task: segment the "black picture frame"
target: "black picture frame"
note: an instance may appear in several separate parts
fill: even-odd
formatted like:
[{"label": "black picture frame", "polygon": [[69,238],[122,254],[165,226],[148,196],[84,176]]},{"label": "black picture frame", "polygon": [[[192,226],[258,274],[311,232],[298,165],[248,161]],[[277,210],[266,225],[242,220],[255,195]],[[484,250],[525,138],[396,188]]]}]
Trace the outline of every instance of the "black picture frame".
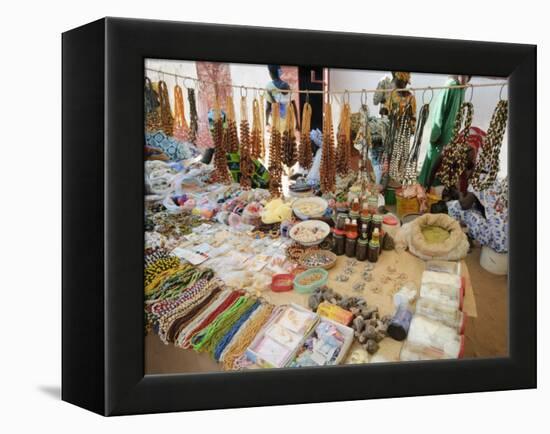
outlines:
[{"label": "black picture frame", "polygon": [[[503,390],[536,387],[536,46],[528,45],[357,34],[111,18],[105,18],[62,34],[63,197],[62,324],[62,399],[103,415],[114,415],[330,401]],[[452,361],[413,362],[204,374],[144,375],[143,260],[143,83],[145,58],[152,58],[268,64],[327,66],[337,68],[468,74],[508,77],[510,106],[508,123],[510,208],[508,299],[509,311],[509,357]]]}]

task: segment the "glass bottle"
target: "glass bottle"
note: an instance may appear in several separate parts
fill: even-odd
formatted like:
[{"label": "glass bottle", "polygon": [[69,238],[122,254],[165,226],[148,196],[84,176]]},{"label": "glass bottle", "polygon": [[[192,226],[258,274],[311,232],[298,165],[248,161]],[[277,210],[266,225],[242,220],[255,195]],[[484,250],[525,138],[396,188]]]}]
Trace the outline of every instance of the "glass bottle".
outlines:
[{"label": "glass bottle", "polygon": [[376,227],[373,231],[371,239],[369,242],[368,255],[368,261],[374,263],[378,261],[378,260],[380,248],[379,237],[379,231]]}]

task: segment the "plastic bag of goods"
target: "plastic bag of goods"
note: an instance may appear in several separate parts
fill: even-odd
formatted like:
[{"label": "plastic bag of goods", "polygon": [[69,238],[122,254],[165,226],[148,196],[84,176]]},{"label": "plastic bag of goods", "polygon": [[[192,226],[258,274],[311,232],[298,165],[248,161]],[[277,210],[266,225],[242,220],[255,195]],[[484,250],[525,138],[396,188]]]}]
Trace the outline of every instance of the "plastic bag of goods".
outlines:
[{"label": "plastic bag of goods", "polygon": [[418,314],[440,322],[455,329],[459,334],[463,334],[464,332],[466,320],[466,316],[463,312],[448,305],[439,303],[433,300],[425,298],[421,298],[416,303],[416,314]]},{"label": "plastic bag of goods", "polygon": [[461,310],[463,305],[464,291],[463,281],[460,276],[446,273],[442,273],[431,271],[424,271],[422,276],[420,292],[420,298],[426,298]]}]

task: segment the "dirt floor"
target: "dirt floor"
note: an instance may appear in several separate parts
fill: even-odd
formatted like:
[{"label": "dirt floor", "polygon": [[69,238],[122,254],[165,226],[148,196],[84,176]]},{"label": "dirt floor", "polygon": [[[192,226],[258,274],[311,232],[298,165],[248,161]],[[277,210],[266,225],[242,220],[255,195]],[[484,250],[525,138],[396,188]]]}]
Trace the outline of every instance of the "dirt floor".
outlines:
[{"label": "dirt floor", "polygon": [[[475,293],[478,318],[468,318],[465,334],[466,338],[465,357],[499,357],[506,356],[508,352],[508,331],[507,276],[496,276],[483,269],[479,264],[480,248],[476,247],[467,257],[466,260]],[[149,334],[146,338],[145,368],[147,374],[161,374],[191,372],[206,372],[219,371],[221,367],[206,354],[198,354],[193,351],[179,349],[171,345],[164,345],[155,334]]]}]

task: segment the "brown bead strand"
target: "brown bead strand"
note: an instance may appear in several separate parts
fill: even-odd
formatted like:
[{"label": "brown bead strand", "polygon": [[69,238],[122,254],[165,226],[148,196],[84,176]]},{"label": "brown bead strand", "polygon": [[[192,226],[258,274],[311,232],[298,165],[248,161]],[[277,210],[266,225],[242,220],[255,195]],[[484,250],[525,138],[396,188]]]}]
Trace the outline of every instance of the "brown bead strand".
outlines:
[{"label": "brown bead strand", "polygon": [[215,168],[214,179],[219,182],[224,183],[230,183],[231,179],[228,171],[226,149],[225,151],[223,136],[223,122],[220,111],[219,105],[216,97],[216,101],[214,109],[214,125],[212,134],[215,148],[214,157],[214,164]]},{"label": "brown bead strand", "polygon": [[[261,142],[260,149],[260,158],[264,159],[266,155],[265,150],[265,115],[264,111],[265,105],[265,99],[263,95],[260,95],[259,109],[260,119]],[[268,162],[264,161],[267,166]]]},{"label": "brown bead strand", "polygon": [[247,115],[247,105],[246,96],[241,96],[241,111],[240,134],[240,185],[245,189],[250,189],[252,181],[252,176],[254,172],[254,165],[250,155],[251,147],[250,130]]},{"label": "brown bead strand", "polygon": [[158,85],[159,89],[160,114],[161,116],[161,127],[165,134],[171,136],[173,133],[173,119],[170,106],[167,86],[164,81],[159,81]]},{"label": "brown bead strand", "polygon": [[351,111],[349,103],[344,103],[340,115],[340,119],[338,131],[336,157],[337,173],[340,175],[348,175],[351,165]]},{"label": "brown bead strand", "polygon": [[187,140],[189,133],[189,128],[185,116],[183,96],[183,92],[181,87],[176,84],[174,88],[174,114],[173,131],[173,135],[177,138],[181,140]]},{"label": "brown bead strand", "polygon": [[289,104],[286,117],[286,125],[285,130],[283,133],[282,141],[283,145],[283,163],[289,168],[293,166],[297,162],[296,147],[295,126],[294,109],[292,104]]},{"label": "brown bead strand", "polygon": [[262,155],[261,123],[259,101],[254,97],[253,104],[253,115],[251,137],[251,157],[255,160],[259,159]]},{"label": "brown bead strand", "polygon": [[188,89],[188,100],[190,113],[189,134],[189,138],[188,138],[190,142],[195,143],[197,138],[198,128],[198,117],[196,105],[195,90],[193,89]]},{"label": "brown bead strand", "polygon": [[226,97],[227,125],[224,134],[224,145],[227,152],[232,153],[237,153],[239,150],[239,145],[237,128],[237,124],[235,119],[235,115],[233,98],[230,95]]},{"label": "brown bead strand", "polygon": [[308,169],[312,166],[313,159],[310,134],[311,124],[312,108],[310,104],[306,102],[302,110],[302,119],[298,160],[301,167],[305,169]]},{"label": "brown bead strand", "polygon": [[[464,171],[466,167],[469,149],[469,145],[467,143],[473,115],[473,105],[469,102],[463,102],[456,117],[451,141],[443,150],[441,165],[437,172],[437,176],[445,187],[450,188],[456,185],[460,176]],[[463,130],[463,134],[459,133]]]},{"label": "brown bead strand", "polygon": [[322,141],[322,151],[320,169],[320,177],[321,191],[324,193],[328,193],[334,191],[335,187],[335,178],[336,174],[334,144],[331,103],[329,102],[325,103]]},{"label": "brown bead strand", "polygon": [[490,124],[473,173],[470,182],[475,189],[479,191],[486,189],[492,185],[497,178],[500,166],[500,152],[507,123],[508,113],[508,100],[500,100],[495,108]]},{"label": "brown bead strand", "polygon": [[282,163],[281,156],[282,152],[281,145],[281,134],[279,130],[279,103],[272,103],[272,126],[269,153],[269,171],[270,175],[269,190],[273,197],[280,197],[282,192],[281,188],[282,184],[281,176],[282,176]]}]

